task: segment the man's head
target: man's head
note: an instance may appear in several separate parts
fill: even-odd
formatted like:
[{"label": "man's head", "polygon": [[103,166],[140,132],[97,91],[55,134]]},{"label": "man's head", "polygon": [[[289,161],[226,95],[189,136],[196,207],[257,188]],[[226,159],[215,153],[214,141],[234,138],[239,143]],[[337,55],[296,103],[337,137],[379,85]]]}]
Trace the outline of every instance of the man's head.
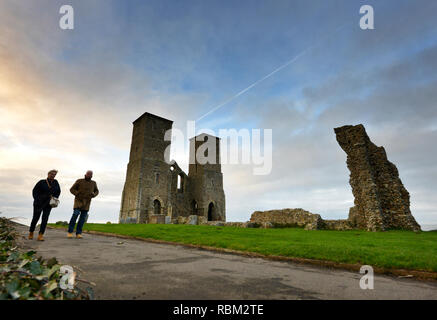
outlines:
[{"label": "man's head", "polygon": [[49,180],[53,180],[55,177],[58,171],[53,169],[52,171],[51,169],[48,173],[48,178]]},{"label": "man's head", "polygon": [[87,179],[91,179],[93,176],[93,171],[92,170],[88,170],[85,175],[86,180]]}]

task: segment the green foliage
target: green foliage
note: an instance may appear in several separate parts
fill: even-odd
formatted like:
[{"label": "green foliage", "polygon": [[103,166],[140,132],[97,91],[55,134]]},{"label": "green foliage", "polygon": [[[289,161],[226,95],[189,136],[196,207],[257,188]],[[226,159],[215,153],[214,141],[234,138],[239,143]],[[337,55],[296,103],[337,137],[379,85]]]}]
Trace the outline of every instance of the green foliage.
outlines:
[{"label": "green foliage", "polygon": [[0,218],[0,300],[9,299],[32,300],[59,299],[89,299],[89,293],[76,288],[71,291],[64,290],[59,287],[59,283],[62,276],[60,273],[60,266],[55,257],[48,260],[35,257],[36,251],[21,252],[15,244],[15,240],[18,235],[14,230],[10,222],[5,218]]},{"label": "green foliage", "polygon": [[367,264],[377,267],[432,271],[437,272],[437,232],[386,231],[388,232],[345,231],[317,230],[313,231],[295,228],[270,229],[185,225],[143,224],[87,224],[84,231],[91,230],[182,243],[217,247],[259,253],[267,255],[274,255],[325,260],[344,263]]}]

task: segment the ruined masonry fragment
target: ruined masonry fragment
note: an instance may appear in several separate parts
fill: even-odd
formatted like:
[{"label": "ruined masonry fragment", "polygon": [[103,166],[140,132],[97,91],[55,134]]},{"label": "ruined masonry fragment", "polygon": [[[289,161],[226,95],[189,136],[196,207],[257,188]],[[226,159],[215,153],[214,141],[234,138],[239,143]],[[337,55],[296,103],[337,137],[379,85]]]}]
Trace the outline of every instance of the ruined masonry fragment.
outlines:
[{"label": "ruined masonry fragment", "polygon": [[360,124],[355,126],[348,125],[334,129],[338,143],[347,155],[347,165],[350,171],[350,183],[355,200],[354,201],[355,206],[350,209],[349,216],[349,220],[354,227],[371,231],[381,231],[389,229],[404,229],[408,230],[419,231],[420,227],[412,215],[410,209],[410,196],[400,180],[398,171],[395,165],[388,161],[384,147],[378,147],[371,142],[365,130],[364,126]]}]

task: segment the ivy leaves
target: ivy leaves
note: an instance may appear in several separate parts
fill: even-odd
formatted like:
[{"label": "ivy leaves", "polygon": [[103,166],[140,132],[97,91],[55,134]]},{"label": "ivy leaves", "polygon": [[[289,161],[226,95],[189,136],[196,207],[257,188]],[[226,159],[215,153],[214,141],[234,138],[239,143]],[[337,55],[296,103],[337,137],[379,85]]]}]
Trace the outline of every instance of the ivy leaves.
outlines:
[{"label": "ivy leaves", "polygon": [[36,257],[36,252],[32,250],[25,252],[21,252],[18,247],[14,246],[14,241],[17,235],[14,231],[9,221],[4,218],[0,218],[0,300],[9,299],[41,300],[48,299],[88,299],[92,298],[92,289],[88,288],[87,291],[83,291],[78,288],[71,290],[64,290],[59,287],[60,280],[63,275],[60,272],[61,266],[55,258],[46,260]]}]

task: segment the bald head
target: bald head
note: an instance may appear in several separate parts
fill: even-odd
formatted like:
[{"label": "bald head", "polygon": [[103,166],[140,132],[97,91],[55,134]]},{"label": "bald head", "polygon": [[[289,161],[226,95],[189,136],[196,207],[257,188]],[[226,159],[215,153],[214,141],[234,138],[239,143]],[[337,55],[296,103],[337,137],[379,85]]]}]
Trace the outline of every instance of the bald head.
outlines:
[{"label": "bald head", "polygon": [[88,170],[85,175],[85,178],[90,179],[93,177],[93,171],[92,170]]}]

